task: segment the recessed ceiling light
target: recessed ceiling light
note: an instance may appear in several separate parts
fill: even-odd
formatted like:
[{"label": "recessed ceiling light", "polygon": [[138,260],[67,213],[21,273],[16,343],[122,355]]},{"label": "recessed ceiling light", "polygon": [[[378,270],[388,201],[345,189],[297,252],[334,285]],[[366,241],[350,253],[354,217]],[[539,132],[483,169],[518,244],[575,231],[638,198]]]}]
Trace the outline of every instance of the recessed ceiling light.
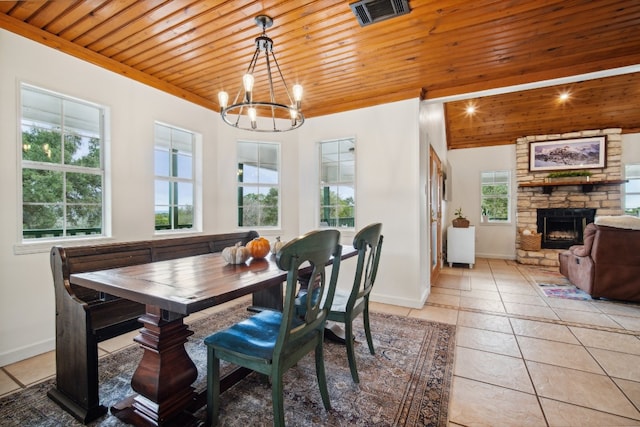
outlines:
[{"label": "recessed ceiling light", "polygon": [[471,115],[475,114],[476,110],[476,109],[475,105],[471,104],[468,104],[466,108],[466,113],[467,115]]},{"label": "recessed ceiling light", "polygon": [[560,92],[559,99],[562,102],[567,101],[570,97],[570,93],[566,91],[561,93]]}]

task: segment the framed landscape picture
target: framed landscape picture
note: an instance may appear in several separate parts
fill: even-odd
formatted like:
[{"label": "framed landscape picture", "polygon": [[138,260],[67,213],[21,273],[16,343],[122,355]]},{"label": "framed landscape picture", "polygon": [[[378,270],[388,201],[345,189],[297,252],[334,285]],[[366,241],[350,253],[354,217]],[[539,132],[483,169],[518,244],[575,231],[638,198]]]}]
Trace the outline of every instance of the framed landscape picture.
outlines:
[{"label": "framed landscape picture", "polygon": [[550,171],[576,169],[601,168],[605,167],[606,149],[606,136],[597,136],[599,137],[582,138],[537,142],[531,142],[529,151],[530,159],[530,171]]}]

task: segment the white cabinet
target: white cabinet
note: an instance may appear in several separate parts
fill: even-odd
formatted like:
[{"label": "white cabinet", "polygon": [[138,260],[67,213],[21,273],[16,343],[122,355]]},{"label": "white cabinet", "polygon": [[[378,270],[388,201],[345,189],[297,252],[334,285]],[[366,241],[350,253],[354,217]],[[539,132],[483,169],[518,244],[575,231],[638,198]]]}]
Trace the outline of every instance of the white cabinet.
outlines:
[{"label": "white cabinet", "polygon": [[447,230],[447,261],[451,267],[453,263],[463,263],[468,264],[471,269],[475,261],[475,227],[471,226],[467,228],[460,228],[449,226]]}]

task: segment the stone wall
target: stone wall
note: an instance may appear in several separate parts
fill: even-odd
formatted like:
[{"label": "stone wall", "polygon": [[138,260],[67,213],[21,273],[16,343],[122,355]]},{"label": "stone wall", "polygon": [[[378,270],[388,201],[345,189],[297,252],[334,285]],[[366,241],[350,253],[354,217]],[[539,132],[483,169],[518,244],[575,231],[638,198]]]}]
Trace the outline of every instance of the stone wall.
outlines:
[{"label": "stone wall", "polygon": [[534,142],[606,135],[606,149],[605,168],[595,169],[589,169],[592,174],[589,181],[594,182],[606,180],[623,180],[623,172],[621,160],[622,154],[622,142],[621,129],[616,128],[600,130],[589,130],[560,134],[530,136],[519,138],[516,143],[516,171],[518,188],[517,193],[517,217],[516,258],[519,263],[533,265],[558,266],[558,254],[562,249],[542,249],[538,251],[528,251],[520,248],[520,234],[524,229],[537,230],[536,208],[596,208],[596,216],[609,215],[620,215],[624,213],[622,202],[622,185],[599,185],[595,184],[591,192],[583,192],[581,186],[563,186],[553,187],[551,194],[544,194],[543,187],[520,187],[521,183],[544,182],[549,172],[529,172],[529,143]]}]

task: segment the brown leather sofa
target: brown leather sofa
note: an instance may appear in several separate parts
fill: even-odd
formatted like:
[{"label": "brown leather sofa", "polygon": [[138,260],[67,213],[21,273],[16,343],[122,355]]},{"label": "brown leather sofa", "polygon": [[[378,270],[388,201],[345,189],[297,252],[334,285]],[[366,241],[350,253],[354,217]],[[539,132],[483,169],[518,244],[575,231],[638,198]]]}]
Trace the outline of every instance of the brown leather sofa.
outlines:
[{"label": "brown leather sofa", "polygon": [[[571,283],[588,293],[594,298],[605,298],[614,300],[633,301],[640,302],[640,231],[633,220],[629,226],[628,217],[626,222],[616,221],[609,222],[605,220],[587,225],[584,231],[583,239],[584,245],[576,245],[559,254],[560,272],[569,279]],[[616,226],[608,226],[602,224],[613,224]],[[635,218],[639,223],[640,219]]]}]

